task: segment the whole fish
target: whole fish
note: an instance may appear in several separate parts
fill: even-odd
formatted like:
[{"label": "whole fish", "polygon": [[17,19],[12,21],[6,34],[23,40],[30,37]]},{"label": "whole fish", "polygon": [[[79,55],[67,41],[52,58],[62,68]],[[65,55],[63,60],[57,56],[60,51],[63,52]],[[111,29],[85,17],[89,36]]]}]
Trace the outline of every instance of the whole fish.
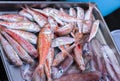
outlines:
[{"label": "whole fish", "polygon": [[23,16],[32,21],[34,21],[33,16],[32,18],[32,14],[31,16],[24,8],[23,10],[19,11],[19,15]]},{"label": "whole fish", "polygon": [[88,41],[89,42],[96,36],[99,26],[99,22],[100,24],[99,20],[95,20],[93,23],[92,27]]},{"label": "whole fish", "polygon": [[85,24],[83,24],[83,28],[82,32],[85,33],[89,33],[91,29],[93,19],[93,15],[92,12],[95,5],[90,3],[89,4],[89,8],[86,12],[84,18],[84,20],[89,20],[85,22],[87,23]]},{"label": "whole fish", "polygon": [[100,72],[94,71],[95,72],[90,72],[79,74],[75,73],[77,74],[71,74],[64,76],[61,77],[61,78],[53,80],[56,81],[99,81],[101,78],[102,74]]},{"label": "whole fish", "polygon": [[0,41],[3,48],[8,59],[16,66],[21,66],[23,64],[21,60],[13,48],[4,37],[0,34]]},{"label": "whole fish", "polygon": [[85,70],[85,66],[83,58],[83,57],[82,53],[83,55],[82,50],[82,45],[78,44],[74,49],[74,58],[80,69],[80,70],[84,71]]},{"label": "whole fish", "polygon": [[39,56],[38,55],[36,48],[29,42],[23,38],[21,37],[17,34],[13,32],[8,29],[3,29],[3,31],[5,31],[7,33],[20,44],[31,56],[35,57]]},{"label": "whole fish", "polygon": [[95,63],[96,62],[98,67],[97,70],[100,70],[98,71],[103,72],[103,74],[108,72],[105,71],[105,68],[103,64],[105,64],[103,60],[104,59],[102,55],[102,51],[100,50],[101,46],[101,44],[96,38],[92,40],[91,43],[90,47],[94,55],[93,59],[94,57],[96,59]]},{"label": "whole fish", "polygon": [[2,14],[4,15],[0,15],[0,19],[6,21],[15,22],[24,21],[28,21],[26,20],[28,19],[23,16],[16,14]]},{"label": "whole fish", "polygon": [[40,13],[32,9],[26,8],[25,10],[30,14],[31,14],[34,20],[38,23],[40,27],[42,27],[46,24],[48,23],[47,18],[48,17],[46,17]]},{"label": "whole fish", "polygon": [[59,28],[55,31],[55,34],[59,36],[62,36],[70,34],[74,27],[75,26],[71,23],[70,23],[68,24],[67,24]]},{"label": "whole fish", "polygon": [[[101,48],[102,44],[99,42],[101,41],[99,41],[95,38],[91,41],[91,45],[90,48],[92,48],[93,54],[96,56],[92,58],[96,58],[97,60],[96,61],[98,68],[99,71],[102,72],[103,76],[104,79],[107,79],[108,75],[109,75],[107,71],[107,69],[105,65],[106,64],[104,60],[102,59],[104,59],[102,55],[103,54],[100,48]],[[105,81],[106,81],[107,80],[105,80]]]},{"label": "whole fish", "polygon": [[33,22],[28,21],[16,22],[10,22],[4,21],[0,21],[0,25],[4,26],[10,29],[18,29],[32,32],[39,32],[40,30],[39,26]]},{"label": "whole fish", "polygon": [[[103,45],[102,47],[102,51],[103,49],[104,51],[108,57],[107,56],[106,60],[110,60],[108,62],[114,70],[114,72],[118,78],[119,81],[120,79],[120,75],[119,77],[120,73],[120,69],[119,68],[120,66],[116,56],[115,55],[112,49],[107,45]],[[105,59],[105,56],[104,57]]]},{"label": "whole fish", "polygon": [[101,49],[102,53],[103,51],[103,56],[105,63],[106,69],[107,67],[107,71],[112,79],[114,80],[112,81],[119,81],[119,80],[116,75],[116,74],[113,69],[112,69],[110,60],[107,58],[108,56],[105,49],[104,48],[103,46]]},{"label": "whole fish", "polygon": [[52,42],[52,47],[56,47],[64,45],[73,43],[75,40],[76,39],[69,37],[67,37],[63,36],[65,37],[61,37],[55,38]]},{"label": "whole fish", "polygon": [[34,61],[33,60],[25,50],[12,38],[6,33],[6,32],[2,31],[1,32],[11,45],[13,48],[17,53],[20,58],[24,61],[28,63],[33,63]]},{"label": "whole fish", "polygon": [[[77,18],[80,19],[84,19],[84,10],[80,7],[75,8],[77,9]],[[83,25],[83,23],[79,22],[77,22],[77,26],[79,29],[79,33],[82,33]]]},{"label": "whole fish", "polygon": [[49,24],[48,24],[44,26],[41,30],[38,36],[38,46],[37,50],[38,48],[39,59],[39,63],[36,69],[33,74],[33,80],[36,81],[45,81],[45,78],[44,67],[47,57],[49,53],[48,53],[51,46],[51,44],[53,37],[53,33],[52,32]]},{"label": "whole fish", "polygon": [[34,34],[26,31],[20,30],[8,29],[11,31],[17,34],[27,40],[31,43],[33,44],[37,44],[37,36]]},{"label": "whole fish", "polygon": [[47,81],[52,81],[51,72],[52,74],[51,67],[53,62],[54,54],[54,48],[50,48],[49,51],[45,64],[45,72],[47,77]]}]

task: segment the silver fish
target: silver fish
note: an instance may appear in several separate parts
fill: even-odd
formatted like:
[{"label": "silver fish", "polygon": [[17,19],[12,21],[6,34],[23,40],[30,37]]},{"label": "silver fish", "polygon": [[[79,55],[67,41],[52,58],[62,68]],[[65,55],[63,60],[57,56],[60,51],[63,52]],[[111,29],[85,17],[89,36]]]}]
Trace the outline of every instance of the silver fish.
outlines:
[{"label": "silver fish", "polygon": [[52,47],[57,47],[63,45],[70,44],[74,42],[76,40],[74,38],[68,37],[57,37],[59,38],[55,38],[52,42]]},{"label": "silver fish", "polygon": [[19,57],[13,48],[4,37],[0,34],[0,41],[2,46],[4,50],[6,55],[8,58],[13,64],[17,66],[21,66],[23,64]]}]

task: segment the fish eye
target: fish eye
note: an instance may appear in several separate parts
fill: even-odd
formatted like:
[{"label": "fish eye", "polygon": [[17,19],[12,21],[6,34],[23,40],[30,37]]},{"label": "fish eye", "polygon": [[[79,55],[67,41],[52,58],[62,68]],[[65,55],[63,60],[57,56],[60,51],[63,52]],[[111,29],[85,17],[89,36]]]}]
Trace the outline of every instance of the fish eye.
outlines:
[{"label": "fish eye", "polygon": [[63,72],[62,68],[60,71],[59,69],[59,73],[63,73]]}]

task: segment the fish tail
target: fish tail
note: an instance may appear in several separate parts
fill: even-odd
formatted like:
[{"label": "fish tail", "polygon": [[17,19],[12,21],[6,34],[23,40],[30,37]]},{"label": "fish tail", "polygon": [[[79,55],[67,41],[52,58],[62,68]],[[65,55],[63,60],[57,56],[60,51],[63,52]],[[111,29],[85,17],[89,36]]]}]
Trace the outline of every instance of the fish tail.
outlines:
[{"label": "fish tail", "polygon": [[37,67],[34,72],[32,77],[32,81],[46,81],[46,79],[43,66],[37,66]]}]

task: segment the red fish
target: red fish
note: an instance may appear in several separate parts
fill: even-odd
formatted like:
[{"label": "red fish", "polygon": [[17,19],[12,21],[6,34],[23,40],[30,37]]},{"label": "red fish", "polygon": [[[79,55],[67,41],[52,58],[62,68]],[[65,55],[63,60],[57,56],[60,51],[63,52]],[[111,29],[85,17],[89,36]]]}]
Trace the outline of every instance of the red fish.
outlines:
[{"label": "red fish", "polygon": [[7,33],[20,44],[31,56],[35,57],[39,56],[38,55],[36,48],[29,42],[17,34],[13,32],[8,29],[4,28],[2,28],[4,32],[5,31]]},{"label": "red fish", "polygon": [[52,39],[53,37],[53,33],[52,32],[49,24],[46,24],[48,25],[44,25],[46,26],[42,28],[39,34],[38,39],[38,49],[39,59],[39,63],[34,73],[33,74],[33,80],[38,81],[45,81],[45,78],[44,67],[47,57],[49,53],[48,53],[51,46]]}]

